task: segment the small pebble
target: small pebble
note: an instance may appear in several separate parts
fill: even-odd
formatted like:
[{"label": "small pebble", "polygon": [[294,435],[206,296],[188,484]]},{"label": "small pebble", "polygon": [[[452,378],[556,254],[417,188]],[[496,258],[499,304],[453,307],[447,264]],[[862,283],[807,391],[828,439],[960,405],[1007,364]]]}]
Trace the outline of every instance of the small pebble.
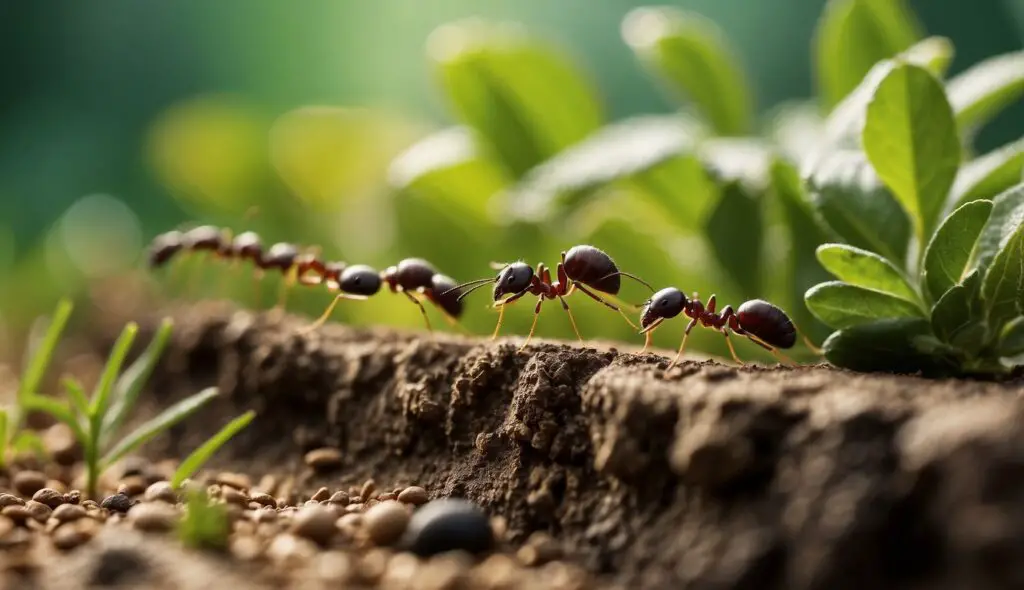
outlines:
[{"label": "small pebble", "polygon": [[172,530],[179,516],[177,510],[165,503],[154,502],[137,504],[128,511],[128,518],[138,530],[156,532]]},{"label": "small pebble", "polygon": [[158,481],[148,486],[144,493],[144,499],[149,502],[158,501],[174,504],[178,501],[177,495],[170,482],[164,481]]},{"label": "small pebble", "polygon": [[408,510],[400,503],[396,501],[384,501],[367,510],[363,517],[367,534],[376,545],[383,546],[388,546],[399,540],[408,525],[410,518]]},{"label": "small pebble", "polygon": [[62,504],[53,510],[52,517],[62,523],[75,521],[86,516],[87,514],[85,508],[79,505],[69,504]]},{"label": "small pebble", "polygon": [[494,544],[494,536],[488,516],[477,506],[471,502],[461,499],[440,499],[428,503],[419,509],[412,515],[404,536],[402,544],[411,551],[421,556],[428,556],[450,551],[464,551],[471,554],[479,554],[490,550]]},{"label": "small pebble", "polygon": [[58,423],[47,429],[43,436],[43,443],[52,458],[60,465],[68,466],[72,465],[81,458],[81,447],[70,428],[66,424]]},{"label": "small pebble", "polygon": [[416,505],[420,505],[424,504],[429,500],[427,492],[424,488],[417,486],[410,486],[399,493],[397,497],[398,501],[405,503]]},{"label": "small pebble", "polygon": [[32,500],[46,505],[52,509],[61,505],[64,501],[64,495],[51,488],[44,488],[39,490],[32,496]]},{"label": "small pebble", "polygon": [[238,490],[245,491],[252,487],[250,478],[245,474],[229,472],[219,472],[214,480],[216,484],[232,487]]},{"label": "small pebble", "polygon": [[325,487],[321,487],[311,498],[312,501],[321,502],[325,501],[329,499],[331,495],[330,491]]},{"label": "small pebble", "polygon": [[26,503],[25,508],[36,521],[41,523],[45,523],[52,513],[52,509],[48,506],[40,502],[33,500],[31,500]]},{"label": "small pebble", "polygon": [[248,496],[244,493],[231,487],[224,487],[221,492],[221,497],[225,502],[243,507],[247,507],[249,500]]},{"label": "small pebble", "polygon": [[534,533],[528,538],[526,542],[517,552],[516,556],[522,563],[528,566],[538,566],[559,559],[562,555],[562,550],[560,544],[548,534],[539,531]]},{"label": "small pebble", "polygon": [[8,518],[16,524],[22,524],[29,520],[32,516],[28,509],[23,505],[10,505],[0,510],[0,515]]},{"label": "small pebble", "polygon": [[316,546],[308,540],[289,534],[281,534],[274,537],[266,551],[266,556],[280,567],[299,567],[317,554]]},{"label": "small pebble", "polygon": [[277,506],[277,502],[275,498],[268,494],[260,492],[255,492],[250,495],[250,501],[255,502],[263,506],[275,507]]},{"label": "small pebble", "polygon": [[118,486],[118,492],[130,496],[136,496],[144,493],[147,487],[146,479],[140,475],[135,475],[124,478]]},{"label": "small pebble", "polygon": [[382,502],[396,500],[397,495],[391,492],[387,493],[380,494],[375,498],[377,502]]},{"label": "small pebble", "polygon": [[335,524],[336,516],[329,510],[317,504],[303,507],[293,518],[291,529],[294,534],[321,544],[328,543],[337,530]]},{"label": "small pebble", "polygon": [[328,500],[329,503],[341,506],[349,505],[350,499],[349,494],[343,491],[339,491],[332,494]]},{"label": "small pebble", "polygon": [[64,503],[71,504],[79,504],[81,500],[81,492],[78,490],[72,490],[64,494]]},{"label": "small pebble", "polygon": [[359,495],[363,502],[366,502],[373,494],[376,490],[376,482],[372,479],[370,479],[365,482],[361,488]]},{"label": "small pebble", "polygon": [[20,471],[13,477],[13,485],[16,491],[23,496],[30,497],[38,491],[46,486],[47,478],[44,474],[36,471]]},{"label": "small pebble", "polygon": [[8,506],[15,505],[23,506],[26,502],[21,498],[11,494],[6,493],[2,493],[0,496],[0,510]]},{"label": "small pebble", "polygon": [[327,471],[339,467],[342,463],[342,455],[341,451],[335,448],[320,448],[308,452],[305,456],[305,463],[317,471]]},{"label": "small pebble", "polygon": [[76,527],[70,526],[58,528],[52,535],[52,544],[59,550],[65,551],[73,549],[85,543],[91,539],[91,535],[87,532]]},{"label": "small pebble", "polygon": [[127,495],[118,493],[107,497],[101,502],[101,507],[115,512],[126,513],[132,506],[132,500]]},{"label": "small pebble", "polygon": [[338,527],[344,530],[353,531],[361,526],[363,521],[363,514],[350,514],[352,513],[341,516],[336,523]]}]

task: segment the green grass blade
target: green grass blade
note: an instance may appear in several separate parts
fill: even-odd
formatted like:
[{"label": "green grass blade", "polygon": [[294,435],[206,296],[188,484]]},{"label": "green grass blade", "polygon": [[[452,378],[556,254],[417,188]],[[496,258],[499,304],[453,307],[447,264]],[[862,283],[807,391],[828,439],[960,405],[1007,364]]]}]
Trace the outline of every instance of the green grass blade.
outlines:
[{"label": "green grass blade", "polygon": [[30,430],[23,430],[14,435],[11,447],[17,452],[24,454],[28,453],[33,455],[40,460],[44,460],[48,456],[46,448],[41,437],[37,432]]},{"label": "green grass blade", "polygon": [[87,418],[89,415],[89,403],[83,387],[79,381],[72,377],[68,377],[62,380],[62,382],[74,409],[78,413],[80,417]]},{"label": "green grass blade", "polygon": [[99,421],[107,410],[110,394],[115,380],[120,371],[132,343],[138,331],[138,325],[131,321],[124,328],[118,338],[109,356],[100,380],[97,384],[91,401],[89,415],[96,421],[95,428],[103,423]]},{"label": "green grass blade", "polygon": [[38,345],[31,342],[24,372],[17,393],[19,402],[28,396],[35,394],[51,360],[61,335],[70,316],[73,306],[70,300],[64,299],[59,302],[56,310],[44,336],[38,341]]},{"label": "green grass blade", "polygon": [[167,408],[155,417],[144,423],[122,439],[107,452],[102,460],[102,466],[108,466],[170,428],[192,414],[219,394],[218,388],[211,387],[178,402]]},{"label": "green grass blade", "polygon": [[147,382],[168,343],[172,328],[172,322],[171,318],[165,318],[152,340],[140,356],[121,376],[117,381],[112,392],[113,396],[110,402],[110,406],[103,423],[103,431],[105,439],[113,436],[122,425],[134,406],[143,388]]},{"label": "green grass blade", "polygon": [[86,450],[90,443],[90,439],[70,407],[53,398],[33,394],[25,398],[23,406],[26,411],[39,411],[48,414],[57,420],[65,424],[71,428],[75,436]]},{"label": "green grass blade", "polygon": [[222,446],[250,423],[255,416],[255,412],[251,410],[234,419],[226,425],[222,429],[189,455],[180,465],[174,474],[171,484],[174,488],[178,488],[184,480],[191,476]]}]

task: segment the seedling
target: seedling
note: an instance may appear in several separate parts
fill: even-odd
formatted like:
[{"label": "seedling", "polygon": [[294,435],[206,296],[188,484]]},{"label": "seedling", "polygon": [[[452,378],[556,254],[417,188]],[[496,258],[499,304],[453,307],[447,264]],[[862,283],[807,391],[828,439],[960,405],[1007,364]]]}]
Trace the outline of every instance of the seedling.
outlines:
[{"label": "seedling", "polygon": [[[124,436],[118,439],[124,422],[130,414],[168,341],[172,326],[168,318],[162,322],[153,339],[139,357],[122,374],[121,369],[139,328],[134,322],[127,324],[116,341],[99,380],[91,396],[87,396],[82,385],[71,377],[62,380],[67,399],[41,395],[37,390],[71,311],[71,303],[62,300],[39,346],[30,346],[29,362],[18,391],[14,419],[2,419],[7,441],[12,436],[26,440],[32,439],[18,431],[24,415],[32,411],[40,411],[67,425],[82,446],[84,454],[87,495],[96,497],[98,479],[106,468],[189,416],[219,394],[217,388],[209,388],[178,402]],[[231,436],[247,424],[252,416],[247,414],[226,427],[185,462],[193,471]]]},{"label": "seedling", "polygon": [[211,502],[203,490],[188,490],[185,513],[178,525],[177,533],[182,542],[187,546],[199,549],[208,549],[218,551],[226,549],[231,529],[231,524],[224,506]]}]

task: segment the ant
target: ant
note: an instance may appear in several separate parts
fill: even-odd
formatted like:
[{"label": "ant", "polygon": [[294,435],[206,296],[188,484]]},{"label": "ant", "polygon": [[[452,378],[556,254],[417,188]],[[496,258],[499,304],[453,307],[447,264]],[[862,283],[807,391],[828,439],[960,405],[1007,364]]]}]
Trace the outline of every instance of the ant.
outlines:
[{"label": "ant", "polygon": [[320,317],[303,331],[315,330],[326,322],[338,302],[343,299],[365,300],[374,295],[385,285],[394,293],[401,293],[418,306],[428,330],[433,331],[429,317],[423,304],[417,295],[421,295],[438,307],[451,325],[458,326],[457,318],[461,316],[463,308],[460,298],[452,294],[457,285],[455,280],[438,272],[432,264],[425,260],[417,258],[407,258],[381,272],[365,265],[346,266],[340,263],[328,263],[320,269],[317,277],[303,280],[304,284],[326,284],[329,289],[338,291],[334,299]]},{"label": "ant", "polygon": [[529,265],[521,261],[510,263],[491,263],[491,267],[499,272],[496,277],[474,280],[455,287],[450,291],[458,291],[466,287],[471,287],[457,297],[458,301],[475,290],[490,283],[494,284],[492,296],[496,306],[500,309],[498,321],[491,339],[496,339],[500,330],[505,308],[509,305],[528,294],[537,296],[532,327],[520,351],[528,345],[534,333],[543,303],[549,299],[558,299],[568,315],[577,338],[583,340],[571,311],[565,299],[577,290],[617,312],[634,328],[639,329],[620,308],[604,299],[593,291],[615,296],[620,292],[621,276],[630,277],[654,291],[650,285],[636,276],[620,271],[609,255],[595,247],[587,245],[578,245],[563,253],[555,271],[557,280],[553,282],[548,268],[541,262],[535,270]]},{"label": "ant", "polygon": [[[761,299],[746,301],[735,310],[728,304],[720,313],[716,313],[716,298],[714,294],[709,298],[706,307],[695,292],[689,300],[678,288],[668,287],[659,291],[644,303],[641,318],[642,333],[646,336],[644,352],[649,348],[653,331],[665,320],[673,318],[682,313],[691,319],[685,329],[683,339],[676,356],[666,369],[671,369],[681,359],[691,329],[699,323],[704,326],[722,332],[733,358],[739,364],[743,364],[736,354],[728,331],[747,338],[770,352],[779,359],[792,364],[791,360],[779,353],[777,349],[789,349],[795,345],[798,329],[786,313],[778,307]],[[822,351],[801,334],[806,345],[818,355]]]}]

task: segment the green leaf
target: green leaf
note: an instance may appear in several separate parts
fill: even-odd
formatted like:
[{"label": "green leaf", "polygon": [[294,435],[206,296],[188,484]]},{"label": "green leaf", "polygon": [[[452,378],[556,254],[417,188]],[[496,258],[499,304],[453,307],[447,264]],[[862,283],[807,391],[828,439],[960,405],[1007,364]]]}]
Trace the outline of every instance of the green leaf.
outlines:
[{"label": "green leaf", "polygon": [[967,202],[979,199],[991,199],[1021,181],[1021,176],[1024,171],[1024,137],[1014,142],[1003,146],[962,165],[950,193],[947,206],[954,209]]},{"label": "green leaf", "polygon": [[12,443],[12,447],[17,453],[26,454],[30,454],[41,460],[45,460],[47,456],[47,450],[40,435],[36,432],[31,430],[20,430],[14,437]]},{"label": "green leaf", "polygon": [[830,0],[823,12],[815,33],[815,50],[816,72],[820,95],[826,108],[831,108],[850,93],[877,62],[890,57],[906,49],[919,39],[921,29],[903,0]]},{"label": "green leaf", "polygon": [[165,318],[150,343],[140,356],[128,367],[115,384],[109,410],[106,415],[103,422],[104,444],[115,434],[131,411],[167,345],[172,329],[173,324],[171,318]]},{"label": "green leaf", "polygon": [[207,462],[214,453],[251,422],[255,416],[255,412],[250,410],[229,423],[187,457],[179,466],[172,478],[171,485],[175,488],[179,488],[184,480],[190,477]]},{"label": "green leaf", "polygon": [[870,322],[835,332],[825,341],[822,348],[826,359],[834,365],[854,371],[867,372],[885,372],[903,374],[949,370],[948,366],[939,359],[919,351],[914,343],[914,339],[931,334],[928,321],[920,318],[897,318]]},{"label": "green leaf", "polygon": [[715,23],[698,14],[669,7],[639,7],[628,14],[622,23],[622,36],[644,65],[662,80],[675,96],[691,101],[696,108],[712,125],[719,135],[742,135],[750,132],[754,116],[754,99],[746,77],[737,55]]},{"label": "green leaf", "polygon": [[1003,323],[1019,315],[1024,307],[1024,224],[1021,224],[997,254],[985,274],[982,286],[982,295],[986,305],[988,326],[993,330],[999,330]]},{"label": "green leaf", "polygon": [[1024,51],[1016,51],[989,58],[974,65],[948,81],[947,90],[950,102],[956,115],[956,120],[963,133],[967,135],[984,125],[1003,109],[1017,102],[1024,93]]},{"label": "green leaf", "polygon": [[938,300],[948,290],[961,281],[968,269],[968,265],[979,237],[992,211],[993,205],[991,201],[977,200],[963,205],[946,218],[934,234],[925,251],[922,278],[922,282],[934,300]]},{"label": "green leaf", "polygon": [[861,138],[866,117],[867,107],[881,81],[900,63],[907,63],[923,67],[938,77],[943,76],[953,56],[954,50],[950,40],[943,37],[929,37],[915,44],[892,59],[886,59],[875,64],[859,83],[857,87],[832,110],[825,122],[824,139],[827,144],[840,147],[860,147]]},{"label": "green leaf", "polygon": [[677,196],[684,197],[671,205],[672,210],[680,209],[691,213],[710,204],[701,201],[710,200],[709,189],[698,185],[707,182],[702,171],[694,171],[700,174],[676,180],[681,186],[656,183],[657,175],[644,176],[644,173],[673,160],[697,162],[694,150],[702,131],[696,124],[678,115],[649,115],[635,117],[607,125],[587,139],[567,149],[529,172],[518,185],[503,196],[504,208],[513,218],[536,222],[543,221],[581,203],[582,199],[573,197],[615,181],[630,179],[665,202],[675,201]]},{"label": "green leaf", "polygon": [[932,74],[921,67],[905,64],[894,68],[880,83],[868,107],[863,137],[864,148],[873,167],[910,216],[917,230],[918,243],[924,244],[935,228],[960,164],[961,149],[953,114],[942,87]]},{"label": "green leaf", "polygon": [[1016,356],[1024,353],[1024,316],[1019,316],[1006,324],[1001,333],[998,346],[1000,355],[1007,357]]},{"label": "green leaf", "polygon": [[873,252],[843,244],[823,244],[816,249],[817,259],[823,267],[838,279],[849,284],[885,293],[916,304],[921,300],[901,271],[886,259]]},{"label": "green leaf", "polygon": [[[976,270],[968,274],[963,281],[944,292],[931,311],[931,323],[934,333],[943,341],[963,348],[973,353],[982,344],[981,340],[984,335],[984,316],[978,312],[981,280],[981,274]],[[965,337],[972,334],[982,337],[965,339]]]},{"label": "green leaf", "polygon": [[428,48],[443,89],[456,117],[475,131],[487,152],[492,153],[515,178],[569,146],[583,139],[601,126],[604,116],[593,85],[561,51],[521,33],[514,27],[473,20],[466,20],[441,26],[429,37]]},{"label": "green leaf", "polygon": [[399,191],[407,191],[448,208],[456,210],[460,216],[472,220],[487,220],[489,200],[510,185],[511,181],[500,164],[485,157],[478,148],[470,130],[463,127],[452,127],[426,137],[403,152],[393,160],[388,172],[389,185]]},{"label": "green leaf", "polygon": [[30,344],[25,371],[19,384],[17,395],[17,400],[22,400],[31,395],[37,393],[38,389],[72,311],[73,306],[70,300],[62,299],[59,303],[42,339]]},{"label": "green leaf", "polygon": [[82,385],[73,376],[62,380],[66,392],[71,403],[71,406],[81,419],[89,417],[89,403]]},{"label": "green leaf", "polygon": [[9,419],[8,411],[0,408],[0,469],[5,469],[7,464],[8,429]]},{"label": "green leaf", "polygon": [[862,152],[854,150],[842,150],[830,153],[812,165],[810,174],[805,174],[812,203],[819,214],[843,241],[860,248],[875,252],[901,265],[905,262],[910,233],[910,223],[906,214],[877,176]]},{"label": "green leaf", "polygon": [[815,286],[808,290],[805,296],[806,303],[811,312],[825,324],[835,329],[843,329],[879,319],[906,317],[923,317],[923,311],[915,304],[883,292],[860,287],[839,281],[830,281]]},{"label": "green leaf", "polygon": [[124,328],[115,343],[100,378],[94,390],[89,409],[90,418],[94,421],[94,428],[98,430],[102,423],[102,419],[108,408],[110,397],[115,380],[118,375],[138,331],[138,325],[131,321]]},{"label": "green leaf", "polygon": [[747,189],[738,181],[732,181],[723,186],[719,201],[706,222],[705,231],[715,256],[732,279],[740,288],[744,297],[754,298],[761,291],[762,277],[761,255],[763,247],[763,217],[760,198]]},{"label": "green leaf", "polygon": [[988,221],[978,239],[975,256],[976,266],[983,269],[988,267],[998,252],[1003,249],[1005,245],[1013,234],[1024,221],[1024,182],[1002,192],[993,199],[993,207]]},{"label": "green leaf", "polygon": [[195,412],[218,395],[219,391],[216,387],[211,387],[184,399],[170,406],[151,419],[142,424],[107,451],[102,460],[103,465],[108,466],[112,464],[158,435],[166,431]]},{"label": "green leaf", "polygon": [[87,434],[83,429],[73,411],[65,404],[55,399],[40,395],[35,394],[31,394],[24,400],[23,405],[26,411],[39,411],[48,414],[56,420],[65,424],[71,429],[76,437],[85,448],[90,444],[90,440]]},{"label": "green leaf", "polygon": [[760,193],[765,191],[769,184],[770,167],[776,156],[774,147],[763,139],[724,137],[722,138],[711,138],[701,143],[698,152],[710,175],[721,184],[740,182],[748,191]]},{"label": "green leaf", "polygon": [[222,551],[228,547],[230,535],[232,531],[232,522],[228,515],[225,505],[219,503],[211,502],[204,491],[189,489],[187,496],[185,513],[178,523],[177,532],[178,537],[185,546],[196,549]]}]

